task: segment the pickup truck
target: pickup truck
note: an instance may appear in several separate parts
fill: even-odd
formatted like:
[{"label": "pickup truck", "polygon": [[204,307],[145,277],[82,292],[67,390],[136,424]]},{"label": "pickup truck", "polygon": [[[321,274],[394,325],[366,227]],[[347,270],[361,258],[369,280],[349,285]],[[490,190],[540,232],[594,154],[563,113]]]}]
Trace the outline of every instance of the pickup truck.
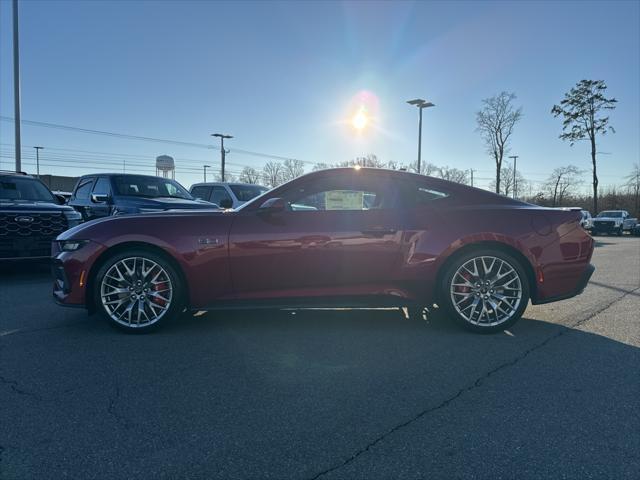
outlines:
[{"label": "pickup truck", "polygon": [[596,235],[603,233],[622,235],[624,231],[632,232],[637,223],[637,219],[630,217],[629,213],[625,210],[608,210],[599,213],[593,220],[592,225],[592,235]]}]

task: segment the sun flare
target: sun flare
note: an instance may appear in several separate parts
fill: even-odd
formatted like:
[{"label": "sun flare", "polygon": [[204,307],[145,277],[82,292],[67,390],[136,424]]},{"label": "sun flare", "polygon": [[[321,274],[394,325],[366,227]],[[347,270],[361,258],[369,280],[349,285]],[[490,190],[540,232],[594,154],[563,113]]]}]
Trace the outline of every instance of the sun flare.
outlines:
[{"label": "sun flare", "polygon": [[365,111],[361,108],[351,119],[351,123],[354,129],[361,131],[365,129],[369,123],[369,119]]}]

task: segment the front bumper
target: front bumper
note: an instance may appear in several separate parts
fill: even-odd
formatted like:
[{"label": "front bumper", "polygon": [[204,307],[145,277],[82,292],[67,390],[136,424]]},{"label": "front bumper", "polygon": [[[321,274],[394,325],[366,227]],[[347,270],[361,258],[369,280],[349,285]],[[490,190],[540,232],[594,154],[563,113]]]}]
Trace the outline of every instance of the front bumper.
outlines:
[{"label": "front bumper", "polygon": [[87,305],[87,285],[89,281],[92,267],[97,259],[107,247],[95,242],[89,242],[77,251],[71,252],[60,251],[56,241],[52,243],[52,256],[53,298],[56,303],[65,306],[83,307]]}]

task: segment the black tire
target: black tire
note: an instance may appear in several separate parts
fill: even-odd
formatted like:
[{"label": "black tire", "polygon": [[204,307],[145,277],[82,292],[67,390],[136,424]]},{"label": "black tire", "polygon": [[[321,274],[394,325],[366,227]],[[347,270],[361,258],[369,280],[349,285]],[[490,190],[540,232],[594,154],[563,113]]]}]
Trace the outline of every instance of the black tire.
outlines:
[{"label": "black tire", "polygon": [[[179,275],[172,263],[165,257],[152,251],[141,248],[137,248],[117,253],[110,257],[98,270],[93,280],[93,287],[94,303],[101,316],[107,320],[109,324],[123,331],[130,333],[147,333],[156,330],[168,322],[178,317],[184,308],[184,296]],[[130,262],[133,258],[145,260],[145,264],[149,267],[151,262],[164,271],[160,278],[161,286],[165,288],[170,287],[169,305],[159,314],[157,319],[148,323],[128,324],[123,320],[119,321],[112,317],[119,315],[121,310],[109,312],[107,307],[102,300],[103,281],[106,275],[117,263],[120,267],[122,261]],[[154,312],[158,309],[166,307],[167,301],[163,307],[157,304],[160,300],[153,300],[153,308],[151,307],[152,299],[145,297],[142,303],[147,312]],[[160,292],[150,288],[151,292],[147,293],[139,292],[131,292],[132,294],[137,293],[140,298],[147,295],[158,295],[162,293],[168,296],[165,289]],[[121,294],[105,297],[107,302],[124,298],[129,294]],[[107,287],[114,286],[122,287],[126,284],[115,281],[116,285],[107,284]],[[160,270],[151,270],[149,275],[153,275]],[[127,306],[132,300],[124,299],[127,303],[122,306]],[[140,308],[140,302],[135,304]],[[148,302],[146,308],[144,302]]]},{"label": "black tire", "polygon": [[622,236],[623,234],[623,229],[624,228],[620,227],[617,232],[617,236]]},{"label": "black tire", "polygon": [[[475,248],[457,256],[451,261],[447,263],[441,276],[439,296],[441,306],[447,315],[467,329],[477,333],[491,333],[500,332],[511,327],[520,319],[526,308],[530,297],[530,289],[528,276],[521,262],[513,256],[498,249],[490,248]],[[511,314],[502,321],[493,325],[489,322],[483,325],[479,318],[484,314],[484,309],[479,315],[477,323],[472,323],[475,310],[471,313],[472,320],[467,319],[455,306],[452,297],[466,294],[452,293],[454,277],[460,268],[472,259],[480,257],[492,257],[500,260],[513,269],[512,278],[518,277],[520,288],[519,303],[515,304],[514,308],[508,309]],[[484,292],[491,296],[490,300],[495,302],[492,296],[494,290]],[[488,312],[493,311],[497,320],[498,309],[489,309]],[[504,305],[498,302],[497,306]],[[473,302],[473,297],[469,295],[470,298]],[[484,295],[479,293],[480,298]],[[491,313],[487,313],[488,318]]]},{"label": "black tire", "polygon": [[596,230],[592,230],[591,233],[591,235],[595,237],[596,236],[598,236],[599,232]]}]

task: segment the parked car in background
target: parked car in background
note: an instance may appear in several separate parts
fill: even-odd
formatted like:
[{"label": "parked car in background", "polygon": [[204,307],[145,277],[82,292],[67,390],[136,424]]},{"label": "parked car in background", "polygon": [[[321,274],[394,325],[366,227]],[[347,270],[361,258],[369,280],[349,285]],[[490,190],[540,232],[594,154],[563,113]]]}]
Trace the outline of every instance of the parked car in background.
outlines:
[{"label": "parked car in background", "polygon": [[218,209],[217,205],[204,201],[195,199],[187,190],[174,180],[162,177],[130,174],[94,174],[82,176],[78,181],[68,204],[80,212],[85,220],[124,214],[145,213],[155,213],[169,210]]},{"label": "parked car in background", "polygon": [[218,182],[210,182],[206,183],[198,183],[191,186],[190,192],[193,197],[214,203],[218,205],[222,208],[236,208],[269,190],[268,188],[260,185],[240,183]]},{"label": "parked car in background", "polygon": [[[114,217],[91,222],[60,235],[55,241],[54,298],[63,305],[83,306],[101,313],[110,323],[128,331],[150,330],[186,310],[264,307],[364,306],[409,307],[422,312],[422,306],[436,304],[464,326],[476,332],[500,332],[520,319],[530,299],[535,304],[552,302],[581,294],[592,273],[593,238],[579,226],[580,212],[548,209],[445,180],[393,170],[361,168],[326,169],[305,175],[274,189],[234,210],[202,211],[174,214]],[[295,210],[291,205],[306,205],[313,209]]]},{"label": "parked car in background", "polygon": [[582,227],[586,230],[591,230],[593,224],[593,220],[590,212],[586,210],[582,209],[581,211],[582,217],[581,222],[580,222]]},{"label": "parked car in background", "polygon": [[592,234],[597,235],[602,233],[622,235],[624,231],[631,231],[637,222],[637,219],[630,217],[629,213],[625,210],[608,210],[599,213],[595,219],[593,219]]},{"label": "parked car in background", "polygon": [[62,205],[64,201],[60,197],[56,197],[40,180],[24,173],[6,172],[0,170],[0,260],[14,260],[44,258],[50,258],[51,252],[51,241],[58,235],[69,228],[78,225],[82,220],[80,214],[70,207]]}]

